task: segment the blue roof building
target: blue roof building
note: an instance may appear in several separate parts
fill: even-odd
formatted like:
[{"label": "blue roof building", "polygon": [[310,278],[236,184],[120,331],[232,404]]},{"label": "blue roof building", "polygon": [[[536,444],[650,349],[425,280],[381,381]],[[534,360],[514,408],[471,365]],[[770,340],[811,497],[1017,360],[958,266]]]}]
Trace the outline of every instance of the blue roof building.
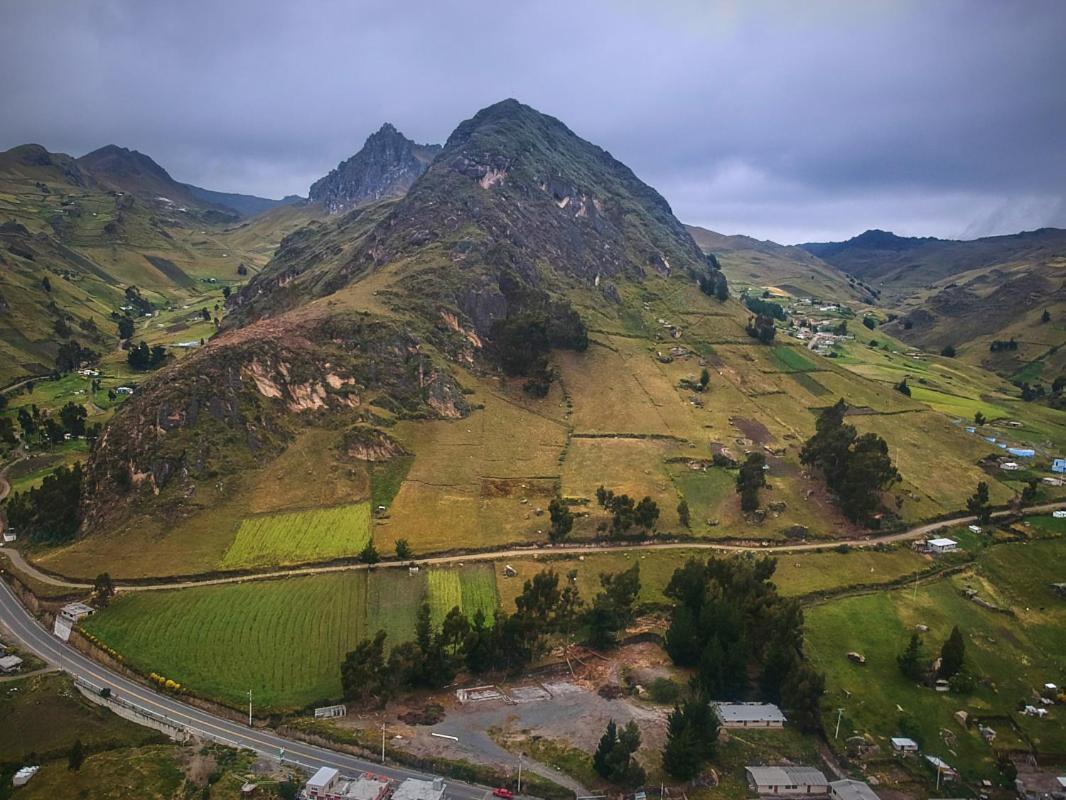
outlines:
[{"label": "blue roof building", "polygon": [[1055,458],[1052,463],[1051,470],[1057,473],[1066,473],[1066,458]]}]

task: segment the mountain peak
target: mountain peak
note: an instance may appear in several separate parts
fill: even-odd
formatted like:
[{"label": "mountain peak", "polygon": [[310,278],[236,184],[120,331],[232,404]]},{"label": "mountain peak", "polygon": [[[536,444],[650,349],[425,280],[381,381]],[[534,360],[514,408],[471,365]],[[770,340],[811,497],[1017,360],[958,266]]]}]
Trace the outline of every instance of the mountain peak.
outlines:
[{"label": "mountain peak", "polygon": [[441,149],[440,145],[420,145],[407,138],[391,123],[385,122],[377,131],[368,136],[362,148],[352,157],[342,162],[326,176],[312,184],[309,191],[311,201],[323,204],[331,214],[341,213],[356,206],[404,195]]}]

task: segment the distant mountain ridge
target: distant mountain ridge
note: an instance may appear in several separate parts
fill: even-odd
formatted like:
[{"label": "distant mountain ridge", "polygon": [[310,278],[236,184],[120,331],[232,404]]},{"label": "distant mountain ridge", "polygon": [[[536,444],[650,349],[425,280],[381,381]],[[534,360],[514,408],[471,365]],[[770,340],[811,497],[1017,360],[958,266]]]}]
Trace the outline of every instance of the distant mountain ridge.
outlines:
[{"label": "distant mountain ridge", "polygon": [[280,199],[265,198],[253,195],[215,191],[203,188],[190,184],[183,185],[195,196],[203,201],[233,209],[245,217],[253,217],[279,206],[294,205],[307,202],[307,199],[296,195],[288,195]]},{"label": "distant mountain ridge", "polygon": [[385,122],[379,130],[369,136],[360,150],[310,187],[309,196],[311,201],[323,205],[330,214],[338,214],[364,204],[402,196],[425,171],[441,149],[441,145],[418,144],[404,136],[390,123]]}]

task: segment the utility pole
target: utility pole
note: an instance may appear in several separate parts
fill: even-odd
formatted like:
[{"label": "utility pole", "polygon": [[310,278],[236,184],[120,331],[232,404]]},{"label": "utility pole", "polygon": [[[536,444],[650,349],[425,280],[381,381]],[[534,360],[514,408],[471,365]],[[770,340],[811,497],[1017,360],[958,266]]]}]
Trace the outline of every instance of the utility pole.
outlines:
[{"label": "utility pole", "polygon": [[518,763],[517,793],[521,795],[522,764],[522,754],[519,754]]},{"label": "utility pole", "polygon": [[381,729],[382,733],[381,762],[383,765],[385,762],[385,746],[386,726],[385,722],[382,722]]},{"label": "utility pole", "polygon": [[252,712],[252,691],[250,688],[248,691],[248,726],[252,727],[253,723]]},{"label": "utility pole", "polygon": [[839,738],[839,732],[842,716],[844,710],[842,707],[838,709],[838,717],[835,730],[834,738],[837,739]]}]

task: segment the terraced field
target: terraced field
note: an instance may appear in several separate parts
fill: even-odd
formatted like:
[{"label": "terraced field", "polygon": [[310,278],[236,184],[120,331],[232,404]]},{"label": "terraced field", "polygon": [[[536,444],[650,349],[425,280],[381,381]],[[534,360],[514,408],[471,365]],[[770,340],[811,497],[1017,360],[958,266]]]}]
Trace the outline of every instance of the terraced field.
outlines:
[{"label": "terraced field", "polygon": [[249,688],[258,708],[295,709],[340,696],[339,666],[346,652],[379,629],[387,631],[389,645],[413,638],[417,610],[427,596],[427,586],[455,584],[457,603],[470,613],[480,605],[490,618],[496,607],[495,576],[490,564],[462,569],[412,574],[402,570],[363,571],[168,591],[129,594],[116,599],[109,608],[84,621],[85,630],[124,655],[128,663],[144,673],[154,672],[177,681],[193,692],[236,705],[246,701]]},{"label": "terraced field", "polygon": [[279,565],[357,555],[371,538],[369,503],[358,503],[331,508],[256,516],[242,521],[234,540],[222,559],[221,568],[232,568]]},{"label": "terraced field", "polygon": [[477,610],[481,610],[490,623],[493,618],[498,602],[495,573],[492,565],[482,564],[475,567],[460,569],[434,570],[428,574],[428,597],[433,625],[438,625],[453,608],[459,607],[467,617],[472,619]]}]

